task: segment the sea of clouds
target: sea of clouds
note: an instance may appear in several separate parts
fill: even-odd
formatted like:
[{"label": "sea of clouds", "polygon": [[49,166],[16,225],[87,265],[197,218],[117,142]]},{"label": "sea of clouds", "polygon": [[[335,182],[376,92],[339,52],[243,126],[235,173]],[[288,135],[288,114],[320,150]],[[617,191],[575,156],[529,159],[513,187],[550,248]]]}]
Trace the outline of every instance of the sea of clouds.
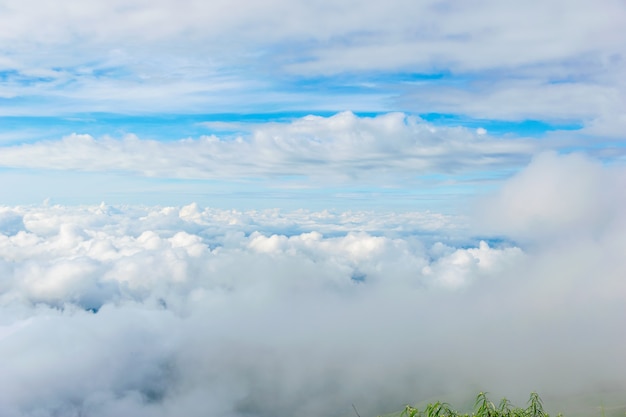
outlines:
[{"label": "sea of clouds", "polygon": [[179,207],[102,206],[0,206],[0,415],[8,417],[81,416],[162,416],[287,417],[348,416],[354,403],[364,417],[397,410],[407,403],[429,399],[467,399],[482,389],[510,397],[520,406],[534,389],[547,400],[570,397],[582,393],[609,393],[626,389],[626,332],[626,228],[625,171],[578,155],[562,156],[542,153],[494,194],[475,202],[467,218],[426,212],[248,211],[220,210],[195,204]]}]

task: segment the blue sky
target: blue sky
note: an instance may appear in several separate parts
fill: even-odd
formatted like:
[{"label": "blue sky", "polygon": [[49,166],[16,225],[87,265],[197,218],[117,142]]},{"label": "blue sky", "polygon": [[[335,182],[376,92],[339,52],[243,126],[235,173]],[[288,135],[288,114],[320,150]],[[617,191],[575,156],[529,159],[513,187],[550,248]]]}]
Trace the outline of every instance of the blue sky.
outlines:
[{"label": "blue sky", "polygon": [[[202,203],[254,207],[263,192],[276,206],[305,204],[315,195],[315,201],[350,208],[350,199],[337,199],[338,194],[359,196],[358,201],[384,191],[391,205],[413,207],[416,194],[421,209],[429,207],[423,196],[431,196],[434,208],[452,212],[470,193],[488,191],[545,150],[587,152],[610,164],[623,162],[624,48],[619,32],[626,13],[621,3],[607,0],[600,5],[554,1],[517,5],[486,1],[470,4],[394,1],[386,6],[360,1],[338,4],[322,1],[309,4],[278,1],[224,7],[186,1],[175,7],[168,1],[109,3],[94,1],[78,8],[69,2],[48,5],[6,1],[0,20],[0,171],[4,183],[17,184],[2,191],[4,203],[35,203],[47,198],[62,203],[109,201],[113,203],[140,203],[152,193],[160,194],[159,204],[181,203],[181,197],[171,190],[172,181]],[[376,130],[388,113],[399,113],[421,125],[405,135],[414,145],[438,155],[427,164],[369,164],[356,139],[342,149],[341,163],[352,167],[347,174],[338,165],[320,180],[329,154],[318,155],[314,165],[294,159],[292,168],[287,165],[288,154],[278,156],[283,163],[272,167],[278,149],[257,149],[266,145],[227,147],[216,161],[204,161],[211,173],[186,171],[183,153],[209,135],[224,143],[240,140],[246,143],[266,134],[292,135],[308,114],[324,118],[288,146],[302,158],[313,142],[328,149],[352,128],[355,137],[370,137],[387,160],[402,160],[409,144],[399,145],[393,133]],[[46,148],[57,148],[71,135],[89,135],[97,143],[112,139],[115,150],[98,165],[75,143],[63,146],[63,161],[51,162]],[[136,157],[145,144],[146,162],[157,145],[149,141],[181,144],[160,155],[161,169],[150,171]],[[340,112],[351,112],[359,121],[348,127],[329,122]],[[131,149],[120,144],[131,135],[139,141]],[[44,188],[38,178],[56,178]],[[441,194],[456,196],[441,206]],[[80,185],[90,181],[100,185],[92,188]],[[446,183],[428,180],[445,176]],[[239,158],[248,164],[238,169]]]},{"label": "blue sky", "polygon": [[476,392],[489,391],[494,402],[504,396],[523,407],[532,391],[540,392],[551,415],[624,417],[626,384],[626,257],[626,5],[623,0],[384,0],[55,0],[0,0],[0,416],[180,417],[354,417],[353,403],[362,415],[386,415],[414,402],[442,400],[468,412]]}]

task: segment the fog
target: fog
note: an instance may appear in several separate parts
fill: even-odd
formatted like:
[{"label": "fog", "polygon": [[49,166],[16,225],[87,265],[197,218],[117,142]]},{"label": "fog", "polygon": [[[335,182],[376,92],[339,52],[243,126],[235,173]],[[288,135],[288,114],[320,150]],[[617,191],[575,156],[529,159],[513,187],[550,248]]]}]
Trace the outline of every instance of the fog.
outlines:
[{"label": "fog", "polygon": [[462,407],[479,391],[489,391],[495,401],[504,395],[523,406],[531,391],[539,391],[550,411],[585,392],[591,405],[625,406],[611,396],[626,389],[626,334],[623,330],[626,323],[626,213],[623,194],[625,171],[579,155],[542,154],[490,196],[477,198],[468,217],[452,217],[431,213],[232,211],[190,205],[182,207],[16,205],[0,208],[0,416],[212,416],[305,417],[353,415],[352,403],[363,417],[400,410],[404,404],[441,399]]}]

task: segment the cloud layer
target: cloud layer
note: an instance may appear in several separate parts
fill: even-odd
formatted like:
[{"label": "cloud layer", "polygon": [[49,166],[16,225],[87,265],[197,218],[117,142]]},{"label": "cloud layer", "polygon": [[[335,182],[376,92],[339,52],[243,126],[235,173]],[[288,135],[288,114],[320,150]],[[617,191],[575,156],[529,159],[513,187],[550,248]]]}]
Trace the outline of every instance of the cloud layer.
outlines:
[{"label": "cloud layer", "polygon": [[[607,0],[595,5],[557,1],[548,4],[537,1],[522,4],[504,3],[488,0],[466,5],[445,4],[427,1],[413,2],[398,0],[383,5],[365,1],[355,1],[339,4],[325,0],[312,3],[270,1],[253,5],[241,3],[238,7],[225,7],[220,2],[208,4],[189,1],[175,4],[169,1],[145,2],[140,1],[122,2],[93,1],[83,7],[64,1],[49,7],[33,7],[33,1],[5,1],[0,36],[15,49],[33,45],[60,46],[76,43],[80,46],[100,45],[100,49],[91,53],[101,53],[115,45],[119,52],[160,45],[163,51],[173,53],[178,42],[188,41],[193,49],[204,43],[203,50],[223,59],[226,51],[232,60],[237,58],[236,52],[250,53],[257,48],[257,56],[279,57],[292,45],[303,45],[303,51],[288,50],[301,60],[277,63],[304,71],[341,72],[355,68],[417,68],[427,72],[435,66],[444,66],[459,70],[521,67],[529,69],[538,64],[559,63],[588,54],[600,53],[608,58],[623,47],[617,32],[626,14],[621,1]],[[230,37],[228,44],[218,42]]]},{"label": "cloud layer", "polygon": [[[0,416],[14,417],[93,416],[345,417],[355,403],[363,416],[398,410],[407,402],[437,399],[461,402],[482,389],[522,405],[530,391],[538,391],[554,413],[593,415],[593,404],[622,416],[625,405],[626,227],[624,151],[626,50],[622,34],[626,16],[624,1],[475,1],[463,4],[444,1],[297,1],[95,0],[80,4],[70,1],[0,0],[0,183],[0,360]],[[151,197],[167,205],[9,205],[14,201],[98,201],[113,199],[146,204]],[[257,210],[241,211],[213,208],[245,198]],[[354,211],[329,209],[343,198]],[[527,122],[541,127],[527,135],[520,126]],[[260,206],[300,207],[296,210],[262,210]]]},{"label": "cloud layer", "polygon": [[[204,136],[199,139],[187,139],[165,142],[139,138],[132,134],[119,140],[107,137],[97,139],[85,134],[74,134],[57,141],[47,141],[3,147],[0,156],[0,165],[8,167],[64,170],[133,172],[146,176],[176,178],[240,178],[305,176],[320,179],[344,180],[361,178],[389,180],[396,183],[423,174],[466,172],[472,170],[506,168],[525,162],[540,145],[533,140],[497,138],[486,135],[484,129],[478,131],[457,127],[438,127],[403,113],[391,113],[373,117],[359,117],[350,112],[342,112],[330,117],[308,116],[285,123],[265,123],[249,126],[235,124],[231,127],[249,130],[245,135],[232,137]],[[208,122],[208,128],[216,126]]]},{"label": "cloud layer", "polygon": [[[548,154],[538,158],[494,196],[483,229],[522,239],[523,245],[479,241],[458,230],[458,219],[423,213],[397,214],[269,211],[241,212],[186,207],[4,207],[0,210],[1,286],[0,357],[5,358],[0,379],[0,412],[5,416],[112,415],[350,416],[352,402],[366,415],[399,409],[403,403],[440,396],[464,398],[482,389],[509,396],[521,404],[530,390],[538,390],[548,401],[579,393],[618,392],[626,386],[622,356],[626,343],[623,331],[626,265],[622,255],[626,224],[623,202],[598,198],[594,205],[577,209],[576,201],[599,189],[604,196],[619,191],[605,177],[625,178],[623,170],[613,171],[581,156],[562,157]],[[566,177],[572,182],[560,206],[548,198],[551,186]],[[524,212],[509,199],[529,201]],[[610,228],[597,223],[609,213]],[[552,228],[534,227],[535,221],[556,225]]]},{"label": "cloud layer", "polygon": [[468,115],[476,118],[562,120],[582,123],[594,133],[621,137],[625,121],[617,109],[624,108],[624,46],[620,32],[626,17],[626,8],[619,0],[603,0],[599,3],[562,1],[517,3],[483,0],[461,5],[448,2],[395,0],[381,4],[369,1],[332,2],[325,0],[310,2],[271,1],[203,4],[195,1],[92,1],[81,7],[65,0],[48,7],[37,2],[3,0],[0,21],[0,96],[8,105],[2,107],[2,114],[68,114],[98,112],[146,113],[165,112],[261,112],[294,109],[309,111],[383,111],[436,112]]}]

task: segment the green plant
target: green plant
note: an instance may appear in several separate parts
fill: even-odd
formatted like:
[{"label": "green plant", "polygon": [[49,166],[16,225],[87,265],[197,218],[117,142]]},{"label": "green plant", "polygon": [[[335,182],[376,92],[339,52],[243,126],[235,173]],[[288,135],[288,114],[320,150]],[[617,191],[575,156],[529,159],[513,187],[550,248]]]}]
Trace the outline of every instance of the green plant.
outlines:
[{"label": "green plant", "polygon": [[496,417],[498,411],[495,406],[493,402],[489,401],[485,392],[480,392],[477,396],[475,403],[475,409],[474,416],[479,417]]},{"label": "green plant", "polygon": [[[542,401],[536,392],[532,392],[528,401],[528,405],[526,408],[514,407],[508,399],[503,398],[497,406],[489,400],[486,392],[480,392],[476,397],[473,414],[462,414],[452,409],[448,403],[438,401],[434,403],[430,403],[422,410],[410,405],[405,406],[404,410],[399,413],[399,417],[550,417],[544,410]],[[563,417],[560,413],[557,417]]]},{"label": "green plant", "polygon": [[536,392],[532,392],[530,395],[529,404],[527,411],[527,417],[548,417],[547,413],[544,412],[543,408],[543,404],[540,398]]}]

